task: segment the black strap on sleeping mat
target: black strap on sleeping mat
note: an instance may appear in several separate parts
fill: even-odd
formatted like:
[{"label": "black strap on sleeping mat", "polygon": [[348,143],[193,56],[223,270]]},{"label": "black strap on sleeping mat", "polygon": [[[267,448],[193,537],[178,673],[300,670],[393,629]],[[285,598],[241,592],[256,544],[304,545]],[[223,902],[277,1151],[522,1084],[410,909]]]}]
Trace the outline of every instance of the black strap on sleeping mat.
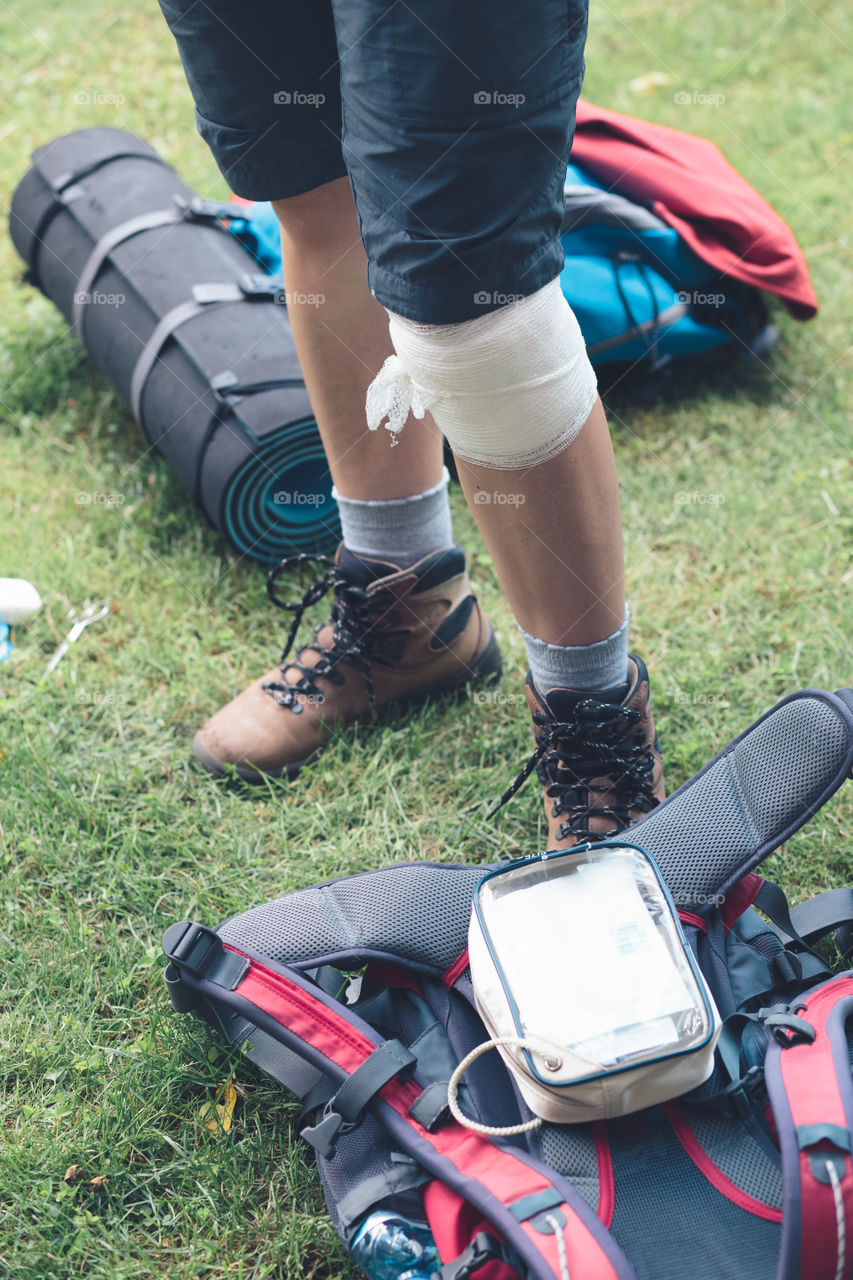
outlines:
[{"label": "black strap on sleeping mat", "polygon": [[141,404],[144,388],[151,371],[167,341],[180,326],[203,313],[208,306],[218,303],[234,301],[241,295],[235,285],[223,284],[215,287],[207,285],[200,296],[194,291],[194,296],[181,302],[167,312],[156,325],[137,360],[131,379],[130,390],[131,410],[136,420],[142,425]]},{"label": "black strap on sleeping mat", "polygon": [[125,159],[135,159],[155,161],[162,166],[163,162],[159,155],[136,152],[121,151],[103,157],[73,171],[66,171],[51,179],[41,175],[53,191],[53,197],[40,216],[31,234],[31,243],[26,275],[26,281],[40,288],[36,266],[39,247],[44,247],[44,236],[50,223],[57,214],[85,194],[85,189],[81,184],[82,180],[103,167],[115,161]]},{"label": "black strap on sleeping mat", "polygon": [[90,297],[90,291],[105,261],[116,247],[140,233],[160,227],[189,222],[203,222],[222,229],[225,234],[230,234],[221,225],[222,221],[239,219],[246,216],[235,206],[207,200],[198,197],[188,200],[176,195],[171,207],[140,214],[113,227],[96,241],[81,271],[75,291],[72,312],[72,324],[79,340],[85,348],[84,323],[85,310]]},{"label": "black strap on sleeping mat", "polygon": [[[137,421],[142,425],[141,403],[146,382],[166,343],[180,326],[200,315],[211,305],[256,300],[276,301],[277,287],[259,287],[257,276],[247,275],[234,282],[217,282],[201,283],[193,286],[192,296],[169,310],[160,320],[150,335],[137,361],[131,378],[130,391],[131,410]],[[303,386],[303,379],[286,379],[276,382],[240,385],[234,372],[225,371],[211,384],[219,396],[244,395],[271,388],[278,385]]]},{"label": "black strap on sleeping mat", "polygon": [[161,209],[142,214],[118,224],[96,241],[81,271],[74,294],[72,313],[72,324],[77,338],[85,348],[84,320],[86,309],[91,297],[91,288],[104,263],[114,248],[137,234],[163,226],[182,222],[184,214],[177,206],[171,209]]}]

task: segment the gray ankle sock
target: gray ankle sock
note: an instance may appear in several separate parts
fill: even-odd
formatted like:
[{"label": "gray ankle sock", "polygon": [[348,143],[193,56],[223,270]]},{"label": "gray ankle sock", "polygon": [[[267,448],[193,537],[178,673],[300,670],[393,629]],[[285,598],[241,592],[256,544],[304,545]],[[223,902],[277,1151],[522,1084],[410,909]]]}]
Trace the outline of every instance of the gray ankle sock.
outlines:
[{"label": "gray ankle sock", "polygon": [[628,609],[621,627],[603,640],[584,646],[560,646],[540,640],[519,629],[524,640],[533,680],[540,693],[546,694],[552,687],[588,691],[605,691],[624,685],[627,680],[628,664]]},{"label": "gray ankle sock", "polygon": [[344,545],[356,555],[387,558],[393,563],[411,563],[434,551],[451,545],[453,541],[448,492],[449,474],[445,466],[440,482],[428,490],[402,499],[378,500],[358,500],[344,497],[334,487],[331,494],[337,503],[340,515]]}]

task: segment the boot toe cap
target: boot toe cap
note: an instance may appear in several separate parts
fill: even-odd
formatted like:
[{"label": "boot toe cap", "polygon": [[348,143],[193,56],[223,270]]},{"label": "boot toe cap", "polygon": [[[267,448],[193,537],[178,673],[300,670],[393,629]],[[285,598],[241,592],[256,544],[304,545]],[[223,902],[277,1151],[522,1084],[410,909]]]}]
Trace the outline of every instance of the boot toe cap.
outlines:
[{"label": "boot toe cap", "polygon": [[279,672],[272,672],[256,681],[208,720],[196,734],[193,746],[195,756],[205,769],[219,777],[233,771],[248,781],[259,781],[264,776],[281,776],[296,770],[304,761],[298,748],[283,731],[289,727],[282,718],[290,714],[277,704],[262,687],[264,683],[279,676]]}]

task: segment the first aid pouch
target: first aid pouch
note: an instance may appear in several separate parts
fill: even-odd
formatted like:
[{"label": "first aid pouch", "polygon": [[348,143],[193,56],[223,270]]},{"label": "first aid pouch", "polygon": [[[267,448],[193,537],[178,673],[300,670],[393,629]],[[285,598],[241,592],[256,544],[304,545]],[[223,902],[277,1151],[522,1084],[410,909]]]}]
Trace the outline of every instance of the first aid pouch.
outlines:
[{"label": "first aid pouch", "polygon": [[469,954],[476,1007],[491,1037],[460,1063],[451,1090],[454,1112],[459,1109],[454,1090],[470,1062],[490,1047],[497,1047],[535,1117],[557,1123],[582,1122],[625,1114],[677,1097],[703,1083],[712,1072],[720,1022],[714,1003],[685,939],[673,900],[651,855],[636,844],[604,843],[572,850],[547,852],[491,870],[481,881],[474,896],[469,932]]}]

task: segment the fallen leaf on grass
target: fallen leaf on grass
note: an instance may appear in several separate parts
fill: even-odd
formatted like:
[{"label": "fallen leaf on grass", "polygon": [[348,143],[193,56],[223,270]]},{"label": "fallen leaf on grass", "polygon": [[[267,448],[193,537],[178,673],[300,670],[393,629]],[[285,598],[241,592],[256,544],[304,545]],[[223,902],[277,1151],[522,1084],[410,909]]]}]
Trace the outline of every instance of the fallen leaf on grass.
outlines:
[{"label": "fallen leaf on grass", "polygon": [[86,1175],[79,1165],[75,1164],[71,1164],[67,1168],[63,1177],[64,1182],[71,1185],[82,1180]]},{"label": "fallen leaf on grass", "polygon": [[217,1097],[223,1097],[222,1103],[204,1103],[199,1112],[199,1118],[211,1132],[229,1131],[231,1126],[233,1114],[237,1099],[237,1092],[232,1080],[230,1079],[217,1090]]},{"label": "fallen leaf on grass", "polygon": [[672,76],[666,73],[658,71],[653,71],[637,77],[630,81],[628,87],[633,92],[641,94],[647,94],[660,87],[664,87],[672,83]]},{"label": "fallen leaf on grass", "polygon": [[90,1180],[89,1185],[93,1190],[98,1191],[104,1190],[107,1177],[106,1175],[96,1175]]}]

